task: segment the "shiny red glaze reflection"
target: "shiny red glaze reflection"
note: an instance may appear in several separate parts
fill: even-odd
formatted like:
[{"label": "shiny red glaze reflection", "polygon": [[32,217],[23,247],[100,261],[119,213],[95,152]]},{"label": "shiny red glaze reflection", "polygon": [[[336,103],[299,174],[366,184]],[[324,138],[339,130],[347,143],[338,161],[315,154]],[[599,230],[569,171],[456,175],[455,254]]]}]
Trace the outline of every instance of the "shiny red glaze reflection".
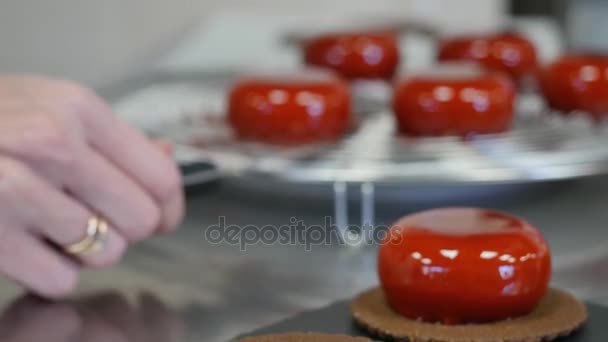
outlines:
[{"label": "shiny red glaze reflection", "polygon": [[490,35],[466,36],[445,39],[440,45],[439,52],[439,61],[445,61],[464,60],[477,62],[482,66],[491,70],[504,72],[510,75],[513,79],[518,80],[525,76],[534,76],[538,66],[537,53],[533,44],[526,38],[518,34],[509,32]]},{"label": "shiny red glaze reflection", "polygon": [[342,34],[330,34],[317,37],[308,41],[304,45],[304,56],[306,64],[327,68],[334,70],[347,79],[392,79],[398,67],[400,59],[398,44],[395,34],[389,33],[344,33]]},{"label": "shiny red glaze reflection", "polygon": [[378,268],[380,280],[388,302],[396,312],[410,318],[446,324],[456,324],[490,322],[525,315],[534,309],[547,290],[551,269],[550,251],[540,232],[528,223],[516,217],[503,213],[484,209],[466,208],[450,208],[427,211],[404,217],[394,224],[379,250]]},{"label": "shiny red glaze reflection", "polygon": [[466,136],[472,134],[484,134],[504,132],[510,128],[512,122],[516,92],[513,83],[505,76],[497,74],[477,73],[458,75],[444,75],[440,73],[432,76],[426,75],[413,76],[400,82],[396,85],[393,101],[393,107],[400,132],[408,135],[421,136],[434,136],[451,135]]},{"label": "shiny red glaze reflection", "polygon": [[580,110],[588,112],[596,119],[604,118],[608,113],[608,56],[594,55],[569,55],[559,59],[542,70],[540,74],[540,85],[547,101],[551,107],[566,113],[576,110]]},{"label": "shiny red glaze reflection", "polygon": [[338,78],[323,74],[310,73],[306,74],[257,76],[242,79],[235,84],[229,93],[228,118],[230,123],[238,137],[245,140],[253,140],[267,143],[292,145],[316,142],[335,139],[345,134],[351,122],[351,99],[349,90],[346,84]]}]

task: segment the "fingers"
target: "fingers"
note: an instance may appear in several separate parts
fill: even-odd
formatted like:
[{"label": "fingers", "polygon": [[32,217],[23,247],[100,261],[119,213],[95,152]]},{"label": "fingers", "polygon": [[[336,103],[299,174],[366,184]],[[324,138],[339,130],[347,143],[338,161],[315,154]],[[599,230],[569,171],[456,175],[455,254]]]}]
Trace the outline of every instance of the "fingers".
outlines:
[{"label": "fingers", "polygon": [[102,266],[116,262],[123,253],[128,241],[138,241],[159,230],[169,230],[176,226],[183,216],[184,204],[180,175],[170,156],[171,152],[167,145],[156,146],[141,134],[115,118],[106,104],[90,91],[74,84],[31,77],[0,77],[0,114],[5,119],[0,121],[0,231],[0,273],[4,273],[44,296],[57,297],[69,292],[77,283],[79,266],[42,239],[47,239],[62,247],[81,240],[84,236],[87,222],[93,213],[99,213],[111,226],[103,253],[82,255],[80,262],[87,265]]},{"label": "fingers", "polygon": [[24,165],[10,159],[0,158],[0,211],[0,273],[6,275],[42,296],[54,298],[66,295],[72,291],[78,282],[79,268],[69,260],[55,252],[47,245],[31,234],[18,222],[21,217],[18,213],[35,213],[39,208],[34,206],[29,206],[27,201],[22,200],[33,196],[38,191],[32,180],[35,179]]},{"label": "fingers", "polygon": [[72,293],[78,283],[79,275],[79,270],[77,266],[51,249],[35,237],[23,231],[16,230],[9,227],[0,227],[2,234],[0,242],[0,272],[10,278],[23,285],[35,293],[47,298],[60,298]]},{"label": "fingers", "polygon": [[[48,239],[60,247],[65,247],[85,239],[87,222],[94,214],[87,208],[35,175],[27,166],[5,158],[0,160],[0,170],[11,185],[10,187],[0,188],[0,201],[5,204],[0,211],[4,218],[9,218],[16,226],[25,227],[39,237]],[[119,261],[126,250],[127,241],[110,226],[107,233],[103,248],[93,253],[85,253],[78,256],[81,262],[89,266],[102,267],[111,265]]]},{"label": "fingers", "polygon": [[[0,137],[0,150],[28,161],[37,172],[44,172],[50,168],[63,173],[74,173],[74,177],[81,174],[72,171],[72,164],[78,161],[73,154],[74,146],[89,146],[136,184],[155,201],[161,212],[158,229],[162,231],[170,230],[176,227],[182,219],[184,210],[183,190],[181,184],[181,175],[170,155],[166,144],[159,148],[136,130],[114,117],[109,107],[91,91],[70,82],[46,80],[32,77],[10,78],[0,78],[0,97],[21,98],[25,100],[0,105],[0,112],[12,113],[10,123],[4,127],[0,126],[0,131],[7,134],[6,138]],[[105,187],[114,187],[112,183]]]},{"label": "fingers", "polygon": [[[184,202],[181,175],[174,161],[166,152],[166,145],[160,149],[141,133],[115,117],[108,106],[94,94],[79,87],[72,87],[68,86],[65,92],[81,100],[73,100],[73,106],[78,109],[73,111],[72,117],[81,122],[86,142],[109,162],[139,185],[143,191],[147,192],[161,210],[158,230],[163,231],[169,231],[173,229],[180,223],[184,213]],[[70,126],[69,122],[63,125]]]},{"label": "fingers", "polygon": [[[42,116],[35,119],[26,115],[24,119],[16,119],[10,127],[0,127],[0,150],[26,161],[36,173],[48,179],[58,188],[67,188],[75,198],[91,209],[100,213],[130,241],[139,241],[153,233],[161,224],[162,212],[156,200],[127,174],[86,145],[80,145],[71,138],[64,125]],[[169,222],[172,226],[181,217],[183,203],[174,199],[166,203]],[[162,153],[155,147],[155,153]]]},{"label": "fingers", "polygon": [[[149,191],[158,204],[162,211],[160,229],[165,231],[174,229],[182,219],[184,211],[184,204],[181,175],[175,163],[170,157],[171,147],[166,143],[161,143],[159,148],[153,144],[139,132],[120,121],[108,116],[113,122],[110,129],[110,125],[98,124],[95,128],[98,134],[92,135],[90,143],[104,156],[130,176],[144,188]],[[104,126],[108,128],[104,130]]]},{"label": "fingers", "polygon": [[[168,154],[163,151],[166,147],[160,150],[140,132],[114,116],[110,107],[93,93],[81,87],[67,84],[64,91],[79,99],[72,102],[78,110],[73,112],[82,123],[89,144],[109,161],[127,174],[157,201],[162,213],[160,229],[165,231],[174,229],[182,220],[184,209],[183,191],[181,176],[176,164]],[[164,210],[167,208],[173,208],[173,210]]]},{"label": "fingers", "polygon": [[105,219],[126,239],[132,242],[139,241],[151,235],[159,225],[161,213],[155,201],[133,181],[120,170],[110,163],[97,153],[91,150],[84,150],[76,152],[78,161],[75,167],[74,174],[54,174],[67,189],[71,195],[86,204],[101,215]]},{"label": "fingers", "polygon": [[[29,225],[36,235],[47,238],[61,249],[83,240],[86,236],[87,222],[94,214],[69,197],[50,188],[46,189],[40,188],[36,195],[32,197],[30,203],[38,203],[36,214],[29,217],[29,221],[21,221],[25,224]],[[126,251],[128,243],[115,229],[110,226],[105,234],[102,248],[73,256],[83,264],[90,267],[99,268],[110,266],[119,262]]]},{"label": "fingers", "polygon": [[171,152],[167,143],[160,143],[160,149],[142,134],[122,121],[117,119],[111,112],[110,108],[102,101],[98,99],[96,108],[98,112],[83,115],[84,128],[88,131],[89,143],[110,161],[116,165],[148,191],[158,203],[162,211],[160,230],[165,231],[174,229],[179,223],[183,217],[184,207],[183,193],[181,175],[175,163],[168,152]]}]

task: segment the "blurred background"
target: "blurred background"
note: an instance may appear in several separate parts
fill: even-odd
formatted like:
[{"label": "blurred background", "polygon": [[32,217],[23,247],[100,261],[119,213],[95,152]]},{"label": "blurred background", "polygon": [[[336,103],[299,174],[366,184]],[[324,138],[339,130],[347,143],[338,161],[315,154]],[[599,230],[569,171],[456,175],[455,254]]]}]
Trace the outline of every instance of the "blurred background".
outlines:
[{"label": "blurred background", "polygon": [[[114,0],[97,1],[91,0],[56,0],[51,2],[31,0],[4,0],[1,5],[0,18],[0,40],[2,47],[0,58],[0,72],[34,72],[56,75],[73,79],[95,86],[106,85],[163,62],[193,64],[203,68],[217,59],[217,51],[204,51],[204,48],[226,47],[222,54],[232,52],[241,56],[223,56],[233,63],[237,63],[245,57],[235,45],[247,44],[247,40],[217,43],[217,35],[242,14],[256,14],[278,18],[286,30],[306,20],[339,22],[362,16],[416,19],[423,18],[442,25],[446,30],[471,30],[495,27],[505,20],[508,15],[543,17],[549,21],[533,22],[539,30],[551,30],[550,26],[559,24],[566,34],[567,40],[589,48],[603,48],[602,34],[595,30],[608,12],[608,4],[601,0],[541,0],[535,1],[515,0],[342,0],[329,2],[321,0],[253,0],[245,1],[223,0],[132,0],[128,1]],[[199,39],[199,51],[194,51],[193,39]]]}]

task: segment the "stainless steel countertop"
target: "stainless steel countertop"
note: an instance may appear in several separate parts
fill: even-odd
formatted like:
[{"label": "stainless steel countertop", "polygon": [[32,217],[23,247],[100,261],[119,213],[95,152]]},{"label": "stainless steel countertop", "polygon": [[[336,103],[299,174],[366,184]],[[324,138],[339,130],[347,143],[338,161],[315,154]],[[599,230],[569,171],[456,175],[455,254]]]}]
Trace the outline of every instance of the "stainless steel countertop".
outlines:
[{"label": "stainless steel countertop", "polygon": [[[227,245],[213,245],[205,240],[205,228],[218,222],[220,216],[225,216],[227,224],[242,225],[288,225],[292,216],[302,220],[306,225],[323,224],[325,216],[332,214],[331,200],[297,200],[286,195],[280,198],[247,194],[230,185],[200,187],[189,194],[189,213],[181,230],[175,234],[154,239],[134,247],[122,264],[106,271],[88,273],[84,275],[79,295],[68,303],[45,303],[22,298],[17,305],[7,306],[19,296],[19,290],[4,280],[0,281],[0,298],[6,306],[0,320],[0,341],[23,341],[225,341],[234,336],[282,319],[301,311],[321,307],[335,300],[351,297],[359,291],[376,284],[374,247],[350,249],[333,246],[317,246],[310,253],[302,246],[257,245],[241,252],[238,247]],[[568,289],[585,299],[608,306],[608,209],[608,178],[594,178],[582,181],[536,186],[499,200],[489,198],[438,204],[478,205],[503,209],[525,217],[542,229],[552,247],[554,258],[554,285]],[[389,223],[401,215],[427,205],[402,203],[392,204],[378,204],[377,219],[379,224]],[[353,212],[353,223],[359,213]],[[146,294],[136,302],[142,293]]]}]

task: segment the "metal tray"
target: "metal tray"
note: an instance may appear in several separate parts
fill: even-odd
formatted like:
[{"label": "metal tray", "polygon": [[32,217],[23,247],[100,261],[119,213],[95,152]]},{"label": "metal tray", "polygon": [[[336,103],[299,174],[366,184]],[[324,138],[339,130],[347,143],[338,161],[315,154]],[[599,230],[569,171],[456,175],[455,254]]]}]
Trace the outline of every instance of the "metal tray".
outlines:
[{"label": "metal tray", "polygon": [[235,73],[193,74],[158,74],[132,81],[123,87],[113,88],[114,94],[106,93],[119,116],[155,137],[171,139],[178,144],[176,159],[184,164],[200,161],[211,161],[223,176],[251,180],[279,182],[295,184],[373,183],[380,186],[407,187],[458,185],[513,184],[568,179],[605,173],[608,169],[608,124],[595,125],[583,115],[574,114],[567,117],[549,112],[543,108],[542,100],[531,93],[520,97],[518,115],[513,130],[507,134],[479,136],[464,140],[456,137],[406,139],[396,134],[390,110],[378,105],[378,98],[372,106],[364,99],[357,104],[359,120],[359,126],[341,141],[331,144],[315,145],[293,148],[268,146],[236,141],[224,119],[225,95]]}]

